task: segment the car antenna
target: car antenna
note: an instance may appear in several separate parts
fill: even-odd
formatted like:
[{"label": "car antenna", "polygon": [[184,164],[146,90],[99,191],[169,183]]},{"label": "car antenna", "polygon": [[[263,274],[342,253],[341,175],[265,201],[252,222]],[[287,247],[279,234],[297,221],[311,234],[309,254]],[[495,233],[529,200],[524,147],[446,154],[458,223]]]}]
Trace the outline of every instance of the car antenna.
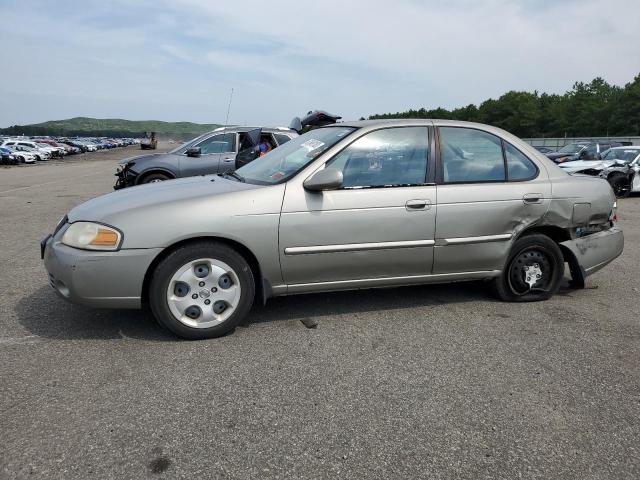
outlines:
[{"label": "car antenna", "polygon": [[228,125],[230,110],[232,102],[234,90],[233,86],[230,93],[230,96],[228,106],[223,133],[225,133],[228,126]]}]

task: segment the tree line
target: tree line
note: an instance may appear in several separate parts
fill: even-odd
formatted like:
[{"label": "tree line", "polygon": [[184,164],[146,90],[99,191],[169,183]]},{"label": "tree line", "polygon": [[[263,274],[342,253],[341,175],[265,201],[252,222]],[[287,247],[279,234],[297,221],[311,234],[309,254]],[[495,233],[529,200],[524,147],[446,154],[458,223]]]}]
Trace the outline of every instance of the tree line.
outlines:
[{"label": "tree line", "polygon": [[640,74],[623,87],[612,85],[599,77],[588,83],[576,82],[572,89],[561,95],[534,92],[510,91],[496,99],[488,99],[477,106],[473,104],[450,110],[441,107],[429,110],[424,108],[402,112],[370,115],[369,119],[418,118],[437,118],[477,122],[492,125],[506,130],[520,137],[561,137],[640,136]]}]

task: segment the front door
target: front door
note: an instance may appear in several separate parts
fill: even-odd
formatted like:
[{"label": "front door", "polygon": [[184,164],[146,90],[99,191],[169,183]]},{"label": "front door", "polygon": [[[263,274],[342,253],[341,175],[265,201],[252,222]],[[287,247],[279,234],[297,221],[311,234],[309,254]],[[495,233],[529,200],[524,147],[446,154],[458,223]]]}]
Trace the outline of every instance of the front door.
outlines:
[{"label": "front door", "polygon": [[211,136],[192,146],[192,148],[200,148],[200,155],[191,157],[185,154],[182,157],[180,163],[180,173],[182,177],[207,174],[214,174],[220,172],[220,164],[222,156],[228,154],[235,155],[236,133],[220,133]]},{"label": "front door", "polygon": [[435,220],[436,186],[427,183],[427,168],[429,161],[429,133],[427,127],[393,127],[374,131],[363,135],[333,157],[322,167],[338,169],[343,173],[343,185],[341,189],[318,192],[307,192],[301,184],[288,185],[283,204],[280,226],[280,258],[284,280],[290,286],[298,284],[347,281],[428,275],[432,268]]},{"label": "front door", "polygon": [[451,127],[439,127],[440,159],[438,178],[438,213],[436,225],[436,242],[433,274],[441,274],[500,270],[515,236],[524,228],[534,223],[544,216],[549,206],[551,194],[551,186],[544,169],[537,167],[535,163],[513,145],[488,132],[473,128]]}]

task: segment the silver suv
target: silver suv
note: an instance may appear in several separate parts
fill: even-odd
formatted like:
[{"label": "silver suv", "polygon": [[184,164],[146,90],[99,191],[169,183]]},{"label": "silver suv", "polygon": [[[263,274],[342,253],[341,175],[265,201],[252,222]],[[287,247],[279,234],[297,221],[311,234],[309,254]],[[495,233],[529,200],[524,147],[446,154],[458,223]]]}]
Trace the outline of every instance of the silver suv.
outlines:
[{"label": "silver suv", "polygon": [[237,169],[237,158],[243,164],[255,159],[261,153],[257,150],[262,145],[269,150],[280,146],[298,135],[294,130],[285,128],[225,127],[221,127],[189,141],[167,153],[158,153],[141,155],[122,160],[116,173],[117,179],[114,190],[146,183],[153,183],[183,177],[227,172]]},{"label": "silver suv", "polygon": [[247,316],[254,301],[297,293],[471,280],[488,280],[500,300],[521,302],[549,299],[558,289],[567,263],[575,286],[584,286],[585,277],[599,270],[623,252],[623,233],[615,224],[615,198],[608,183],[601,178],[571,176],[527,144],[505,131],[485,125],[441,120],[404,120],[343,123],[310,131],[237,170],[233,175],[194,177],[129,189],[99,197],[74,208],[42,243],[42,255],[54,290],[70,301],[97,307],[139,308],[147,303],[162,326],[185,338],[215,337],[230,331]]}]

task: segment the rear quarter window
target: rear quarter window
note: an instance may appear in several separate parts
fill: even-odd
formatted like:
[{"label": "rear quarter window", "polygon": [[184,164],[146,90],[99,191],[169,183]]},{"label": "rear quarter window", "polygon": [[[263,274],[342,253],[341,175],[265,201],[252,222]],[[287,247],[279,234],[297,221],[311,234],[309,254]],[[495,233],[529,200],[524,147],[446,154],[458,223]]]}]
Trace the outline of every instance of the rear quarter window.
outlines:
[{"label": "rear quarter window", "polygon": [[504,142],[504,148],[507,165],[508,181],[521,181],[534,178],[537,174],[537,168],[533,162],[521,152],[512,145],[507,142]]},{"label": "rear quarter window", "polygon": [[274,134],[275,138],[278,143],[278,145],[281,145],[291,140],[292,139],[288,136],[283,134]]}]

